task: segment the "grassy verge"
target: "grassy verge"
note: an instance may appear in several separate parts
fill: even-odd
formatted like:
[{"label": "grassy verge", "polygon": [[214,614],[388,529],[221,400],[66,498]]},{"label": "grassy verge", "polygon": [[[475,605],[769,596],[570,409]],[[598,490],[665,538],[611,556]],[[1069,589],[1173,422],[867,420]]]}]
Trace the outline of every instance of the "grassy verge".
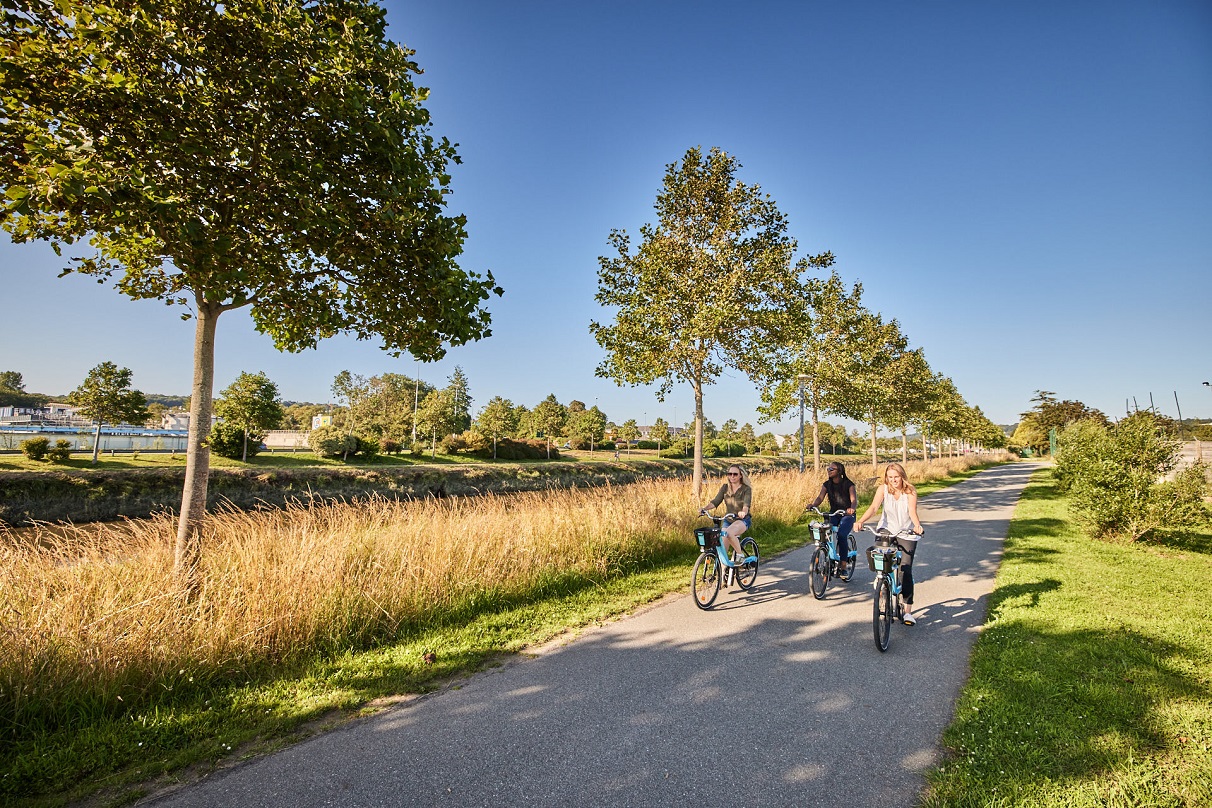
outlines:
[{"label": "grassy verge", "polygon": [[1111,545],[1089,540],[1070,521],[1066,502],[1052,486],[1050,469],[1035,475],[1015,511],[985,626],[972,655],[972,674],[958,704],[956,718],[943,737],[951,758],[931,774],[924,808],[975,806],[1151,807],[1212,805],[1212,636],[1205,627],[1209,593],[1212,589],[1212,532],[1190,533],[1148,545]]},{"label": "grassy verge", "polygon": [[[9,605],[14,623],[0,638],[0,798],[42,807],[85,798],[96,804],[124,804],[182,776],[295,741],[333,722],[367,711],[588,624],[610,619],[685,587],[694,555],[689,528],[696,520],[683,483],[661,481],[599,491],[563,491],[475,501],[314,507],[295,513],[225,514],[212,521],[203,597],[185,605],[166,595],[171,568],[171,519],[55,543],[8,550],[0,565],[0,600]],[[770,472],[757,479],[762,511],[753,531],[768,558],[806,541],[800,510],[821,480],[791,472]],[[931,470],[946,480],[919,484],[923,492],[975,473],[945,466]],[[642,532],[625,534],[613,512],[641,513]]]}]

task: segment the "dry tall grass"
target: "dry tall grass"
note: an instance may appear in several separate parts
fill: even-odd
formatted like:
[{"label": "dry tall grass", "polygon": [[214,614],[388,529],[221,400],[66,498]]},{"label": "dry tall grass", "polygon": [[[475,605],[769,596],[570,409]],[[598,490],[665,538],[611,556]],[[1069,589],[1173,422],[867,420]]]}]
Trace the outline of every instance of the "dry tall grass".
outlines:
[{"label": "dry tall grass", "polygon": [[[25,720],[60,722],[71,707],[123,711],[191,676],[214,677],[325,650],[355,647],[396,636],[402,628],[437,614],[534,591],[552,580],[582,576],[594,580],[689,548],[692,526],[701,523],[685,482],[659,481],[624,486],[466,499],[299,506],[280,511],[221,513],[208,521],[199,596],[189,601],[175,596],[172,573],[175,524],[163,518],[0,541],[0,720],[19,735]],[[760,542],[763,525],[794,523],[822,478],[782,470],[755,476],[755,533]],[[908,464],[911,481],[938,478],[976,463],[962,459]],[[856,481],[871,471],[855,464],[851,475]],[[709,494],[721,482],[708,480]]]}]

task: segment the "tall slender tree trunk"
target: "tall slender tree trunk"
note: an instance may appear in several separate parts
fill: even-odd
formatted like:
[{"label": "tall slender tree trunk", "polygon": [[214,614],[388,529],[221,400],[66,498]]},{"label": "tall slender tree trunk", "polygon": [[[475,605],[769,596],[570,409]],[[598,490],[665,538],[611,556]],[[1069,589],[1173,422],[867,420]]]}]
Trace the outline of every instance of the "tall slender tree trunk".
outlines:
[{"label": "tall slender tree trunk", "polygon": [[182,589],[190,595],[197,591],[197,569],[201,554],[201,530],[205,518],[209,472],[210,449],[207,441],[213,409],[214,352],[217,320],[222,310],[219,304],[210,303],[199,296],[196,301],[197,306],[194,351],[194,373],[191,398],[185,478],[175,551],[174,573]]},{"label": "tall slender tree trunk", "polygon": [[908,463],[908,454],[907,431],[906,425],[902,425],[902,463]]},{"label": "tall slender tree trunk", "polygon": [[930,457],[928,435],[928,430],[923,424],[922,433],[923,453],[923,457],[927,462],[931,459]]},{"label": "tall slender tree trunk", "polygon": [[102,425],[99,419],[96,423],[94,435],[94,443],[92,459],[92,464],[96,465],[99,459],[100,443],[101,429]]},{"label": "tall slender tree trunk", "polygon": [[820,436],[819,425],[819,410],[817,390],[814,384],[812,395],[812,405],[811,409],[812,417],[813,439],[813,466],[814,472],[819,473],[821,466]]},{"label": "tall slender tree trunk", "polygon": [[871,453],[873,469],[878,470],[877,434],[877,421],[873,412],[871,417],[872,419],[870,423],[871,429]]},{"label": "tall slender tree trunk", "polygon": [[696,380],[693,384],[695,403],[695,436],[692,487],[696,500],[701,500],[702,494],[703,470],[703,420],[702,397],[702,381]]}]

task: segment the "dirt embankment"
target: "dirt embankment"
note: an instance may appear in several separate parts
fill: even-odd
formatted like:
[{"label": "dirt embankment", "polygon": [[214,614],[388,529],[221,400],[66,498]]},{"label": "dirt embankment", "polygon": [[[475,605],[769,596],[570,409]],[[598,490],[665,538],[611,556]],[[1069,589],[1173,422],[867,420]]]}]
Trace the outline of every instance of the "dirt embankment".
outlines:
[{"label": "dirt embankment", "polygon": [[[632,483],[644,479],[689,477],[692,465],[685,461],[660,459],[586,463],[570,462],[476,465],[421,465],[378,469],[373,467],[281,469],[212,469],[208,489],[208,508],[233,507],[238,509],[275,508],[295,500],[353,500],[373,496],[401,499],[460,496]],[[0,472],[0,523],[18,527],[36,522],[64,522],[81,523],[143,517],[178,509],[184,482],[184,469],[156,469],[152,470]],[[745,458],[743,462],[754,471],[793,467],[798,461],[782,458]],[[709,474],[719,476],[729,464],[728,458],[710,458],[703,461]]]}]

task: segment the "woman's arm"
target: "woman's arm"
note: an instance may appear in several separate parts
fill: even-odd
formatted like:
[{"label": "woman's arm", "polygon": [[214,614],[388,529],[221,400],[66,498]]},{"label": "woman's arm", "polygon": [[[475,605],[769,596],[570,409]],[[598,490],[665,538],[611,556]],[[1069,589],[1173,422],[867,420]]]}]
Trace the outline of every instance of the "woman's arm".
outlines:
[{"label": "woman's arm", "polygon": [[849,488],[849,491],[851,506],[848,510],[848,513],[853,514],[857,513],[858,498],[856,486],[852,483]]},{"label": "woman's arm", "polygon": [[924,532],[917,513],[917,496],[915,492],[908,495],[907,509],[916,533],[921,534]]},{"label": "woman's arm", "polygon": [[747,486],[742,497],[742,506],[737,514],[738,518],[744,518],[750,514],[752,497],[752,488]]},{"label": "woman's arm", "polygon": [[855,530],[860,532],[863,528],[863,524],[873,515],[877,512],[884,499],[885,485],[880,485],[877,490],[872,502],[867,510],[855,523]]},{"label": "woman's arm", "polygon": [[814,501],[809,504],[808,508],[817,508],[827,495],[827,491],[823,482]]}]

